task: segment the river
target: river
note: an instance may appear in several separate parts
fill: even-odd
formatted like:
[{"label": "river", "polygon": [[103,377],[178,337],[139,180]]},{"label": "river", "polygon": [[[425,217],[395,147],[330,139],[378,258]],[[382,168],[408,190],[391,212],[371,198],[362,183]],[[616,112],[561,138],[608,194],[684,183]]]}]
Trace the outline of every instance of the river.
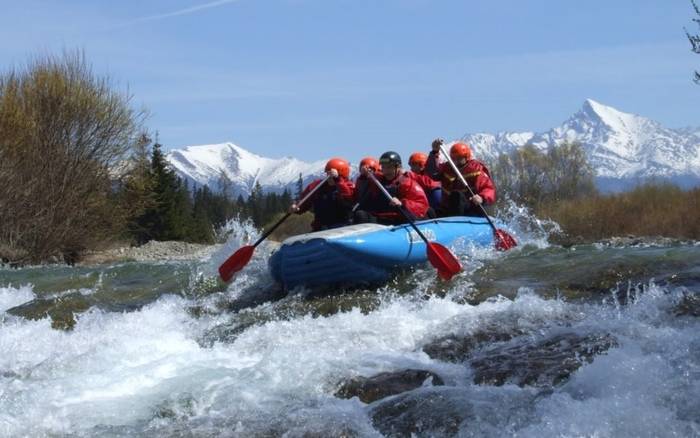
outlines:
[{"label": "river", "polygon": [[[274,283],[265,265],[273,245],[261,244],[249,265],[227,286],[216,281],[215,269],[241,242],[235,233],[226,245],[202,260],[159,262],[130,262],[93,266],[41,266],[18,269],[0,268],[0,436],[114,436],[261,437],[406,436],[631,437],[700,436],[700,244],[691,242],[632,240],[562,247],[547,243],[546,234],[521,232],[519,247],[506,253],[466,247],[455,248],[466,269],[449,283],[440,282],[429,265],[400,275],[387,284],[365,289],[283,290]],[[347,390],[349,382],[366,382],[377,376],[409,384],[404,370],[420,370],[420,379],[407,390],[368,403]]]}]

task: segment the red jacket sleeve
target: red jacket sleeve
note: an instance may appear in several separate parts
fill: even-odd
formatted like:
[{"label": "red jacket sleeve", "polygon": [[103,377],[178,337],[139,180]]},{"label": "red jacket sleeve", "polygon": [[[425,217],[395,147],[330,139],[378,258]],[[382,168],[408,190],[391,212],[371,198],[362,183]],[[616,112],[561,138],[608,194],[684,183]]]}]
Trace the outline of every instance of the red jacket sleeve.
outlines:
[{"label": "red jacket sleeve", "polygon": [[407,174],[419,184],[423,190],[427,193],[437,188],[441,188],[441,183],[432,179],[431,177],[426,174],[422,175],[412,171],[408,171]]},{"label": "red jacket sleeve", "polygon": [[403,207],[417,218],[422,218],[426,215],[429,205],[425,192],[416,181],[409,176],[405,174],[401,176],[402,181],[400,181],[398,190],[399,198],[402,201]]},{"label": "red jacket sleeve", "polygon": [[495,203],[496,199],[496,189],[494,184],[490,176],[490,173],[488,169],[485,165],[481,164],[481,172],[476,176],[474,184],[475,193],[481,196],[485,204],[491,204]]}]

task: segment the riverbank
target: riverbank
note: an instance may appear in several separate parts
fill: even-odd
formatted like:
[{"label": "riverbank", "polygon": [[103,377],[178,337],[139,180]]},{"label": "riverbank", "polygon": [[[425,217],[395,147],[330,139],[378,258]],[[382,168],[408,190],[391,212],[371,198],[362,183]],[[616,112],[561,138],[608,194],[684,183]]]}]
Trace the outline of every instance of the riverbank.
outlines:
[{"label": "riverbank", "polygon": [[117,246],[102,250],[90,251],[83,256],[78,265],[91,265],[132,261],[145,262],[152,261],[189,260],[200,259],[209,255],[219,246],[217,245],[211,245],[190,243],[179,241],[151,241],[139,247],[126,246]]}]

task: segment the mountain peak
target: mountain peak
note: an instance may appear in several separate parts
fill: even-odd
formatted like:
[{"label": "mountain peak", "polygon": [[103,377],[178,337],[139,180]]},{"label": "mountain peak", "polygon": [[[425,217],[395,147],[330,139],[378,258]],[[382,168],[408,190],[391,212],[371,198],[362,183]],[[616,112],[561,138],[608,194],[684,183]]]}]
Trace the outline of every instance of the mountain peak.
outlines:
[{"label": "mountain peak", "polygon": [[286,188],[293,192],[300,173],[306,182],[320,175],[325,162],[314,162],[308,163],[291,157],[277,158],[270,158],[261,156],[231,142],[217,144],[190,146],[170,151],[166,156],[170,163],[180,176],[198,186],[206,185],[215,190],[219,189],[224,176],[230,180],[234,196],[241,194],[247,196],[258,181],[268,190],[281,192]]},{"label": "mountain peak", "polygon": [[586,108],[596,111],[596,109],[607,110],[612,110],[617,111],[617,110],[609,106],[603,104],[593,99],[589,98],[587,98],[584,102],[583,107]]},{"label": "mountain peak", "polygon": [[581,112],[590,118],[597,119],[607,124],[606,122],[623,121],[639,117],[632,114],[622,112],[612,107],[604,105],[590,98],[585,100]]},{"label": "mountain peak", "polygon": [[700,156],[700,145],[697,140],[697,129],[674,130],[666,128],[656,121],[639,115],[626,113],[591,99],[586,99],[580,110],[561,125],[540,133],[501,133],[493,135],[477,134],[467,134],[463,138],[472,144],[479,157],[494,161],[501,153],[509,153],[525,144],[531,144],[543,150],[568,142],[578,142],[584,149],[588,158],[598,177],[613,178],[677,177],[691,175],[695,178],[700,177],[700,159],[688,159]]},{"label": "mountain peak", "polygon": [[623,112],[589,98],[584,103],[581,110],[570,119],[567,124],[587,125],[593,129],[602,129],[620,134],[633,135],[643,135],[651,131],[657,131],[662,128],[657,122],[639,115]]}]

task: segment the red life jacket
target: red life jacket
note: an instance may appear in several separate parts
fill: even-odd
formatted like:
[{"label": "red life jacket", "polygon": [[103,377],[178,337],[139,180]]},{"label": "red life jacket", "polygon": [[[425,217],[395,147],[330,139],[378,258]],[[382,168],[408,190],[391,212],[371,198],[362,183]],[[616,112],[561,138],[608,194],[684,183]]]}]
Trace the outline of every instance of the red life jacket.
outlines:
[{"label": "red life jacket", "polygon": [[[349,217],[353,199],[354,185],[351,181],[340,176],[336,181],[335,185],[326,184],[322,187],[308,200],[302,205],[300,205],[300,213],[313,209],[314,215],[314,220],[311,225],[313,231],[315,231],[349,224]],[[305,188],[301,195],[302,198],[324,180],[320,179],[312,182]]]},{"label": "red life jacket", "polygon": [[[402,202],[403,208],[416,218],[425,218],[429,206],[427,198],[424,191],[417,182],[408,175],[409,172],[404,172],[395,177],[392,181],[387,181],[383,175],[377,179],[383,185],[392,196],[397,198]],[[379,193],[385,200],[384,207],[374,211],[370,211],[373,215],[384,218],[390,219],[397,218],[403,218],[403,216],[396,208],[391,206],[386,198],[383,194]],[[378,192],[380,191],[375,185],[374,189]]]},{"label": "red life jacket", "polygon": [[[470,159],[459,170],[462,175],[473,192],[481,196],[485,204],[493,204],[496,200],[496,190],[487,167],[482,163],[474,159]],[[454,191],[464,192],[470,197],[471,195],[468,190],[462,183],[461,179],[455,174],[450,163],[440,163],[439,172],[442,185],[443,195],[443,203],[447,201],[450,193]]]}]

